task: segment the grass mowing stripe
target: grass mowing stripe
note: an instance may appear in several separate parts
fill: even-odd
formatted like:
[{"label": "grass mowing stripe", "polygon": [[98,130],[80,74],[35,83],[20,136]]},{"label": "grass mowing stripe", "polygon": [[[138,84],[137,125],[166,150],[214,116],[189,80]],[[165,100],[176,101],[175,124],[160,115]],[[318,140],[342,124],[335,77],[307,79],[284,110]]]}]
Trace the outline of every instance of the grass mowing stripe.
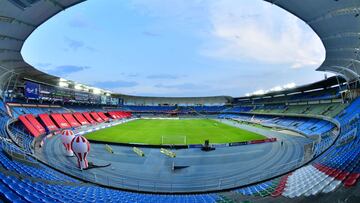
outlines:
[{"label": "grass mowing stripe", "polygon": [[117,143],[137,143],[153,145],[160,145],[163,136],[169,137],[174,136],[186,136],[187,144],[202,144],[205,140],[209,139],[211,143],[220,143],[239,142],[266,138],[259,134],[231,126],[214,120],[206,119],[196,119],[174,120],[146,120],[141,119],[133,121],[109,128],[104,129],[87,134],[86,137],[90,140]]}]

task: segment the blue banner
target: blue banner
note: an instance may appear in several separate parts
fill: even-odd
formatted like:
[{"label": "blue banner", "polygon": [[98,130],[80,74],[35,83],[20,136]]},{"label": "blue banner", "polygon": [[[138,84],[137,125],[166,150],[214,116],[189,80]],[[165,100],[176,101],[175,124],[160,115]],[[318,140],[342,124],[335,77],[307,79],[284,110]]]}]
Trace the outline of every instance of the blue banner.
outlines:
[{"label": "blue banner", "polygon": [[222,148],[227,147],[230,145],[228,144],[224,143],[226,144],[212,144],[211,146],[215,147],[216,148]]},{"label": "blue banner", "polygon": [[187,146],[190,148],[201,148],[204,146],[201,144],[191,144]]},{"label": "blue banner", "polygon": [[25,97],[27,98],[38,99],[40,95],[39,94],[40,90],[40,86],[39,84],[27,81],[25,83]]},{"label": "blue banner", "polygon": [[229,146],[237,146],[246,145],[249,143],[247,142],[233,142],[235,143],[230,143]]}]

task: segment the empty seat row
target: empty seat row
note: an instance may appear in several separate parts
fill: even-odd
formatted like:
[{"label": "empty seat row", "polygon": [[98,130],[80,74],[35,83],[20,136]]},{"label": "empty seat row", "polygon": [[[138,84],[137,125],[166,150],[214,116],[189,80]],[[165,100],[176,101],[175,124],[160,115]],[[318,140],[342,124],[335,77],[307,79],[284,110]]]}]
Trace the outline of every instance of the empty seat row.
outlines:
[{"label": "empty seat row", "polygon": [[[19,119],[22,123],[27,129],[29,133],[35,137],[45,134],[47,132],[52,132],[57,131],[60,129],[76,128],[83,125],[87,125],[105,122],[111,119],[103,112],[95,112],[87,113],[89,112],[81,113],[78,112],[74,113],[63,113],[65,114],[54,113],[49,115],[47,114],[39,114],[39,120],[36,119],[33,115],[29,114],[19,116]],[[109,114],[112,119],[118,119],[127,118],[131,117],[131,113],[127,112],[114,111]],[[39,121],[42,123],[41,125]]]}]

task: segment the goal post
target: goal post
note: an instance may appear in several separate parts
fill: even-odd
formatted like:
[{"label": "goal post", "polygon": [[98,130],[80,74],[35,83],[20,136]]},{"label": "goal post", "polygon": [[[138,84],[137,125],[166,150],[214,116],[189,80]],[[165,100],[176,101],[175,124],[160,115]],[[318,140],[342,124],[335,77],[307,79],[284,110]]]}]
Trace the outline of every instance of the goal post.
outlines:
[{"label": "goal post", "polygon": [[187,145],[187,137],[185,136],[161,136],[161,144],[164,145]]}]

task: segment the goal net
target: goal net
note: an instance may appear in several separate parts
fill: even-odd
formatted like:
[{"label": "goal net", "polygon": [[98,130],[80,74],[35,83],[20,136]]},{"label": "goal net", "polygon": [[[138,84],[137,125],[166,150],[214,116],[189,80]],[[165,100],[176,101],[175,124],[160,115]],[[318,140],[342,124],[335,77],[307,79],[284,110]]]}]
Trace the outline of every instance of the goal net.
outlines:
[{"label": "goal net", "polygon": [[173,135],[175,136],[163,136],[161,137],[161,141],[162,145],[187,145],[187,141],[186,136],[179,136]]}]

